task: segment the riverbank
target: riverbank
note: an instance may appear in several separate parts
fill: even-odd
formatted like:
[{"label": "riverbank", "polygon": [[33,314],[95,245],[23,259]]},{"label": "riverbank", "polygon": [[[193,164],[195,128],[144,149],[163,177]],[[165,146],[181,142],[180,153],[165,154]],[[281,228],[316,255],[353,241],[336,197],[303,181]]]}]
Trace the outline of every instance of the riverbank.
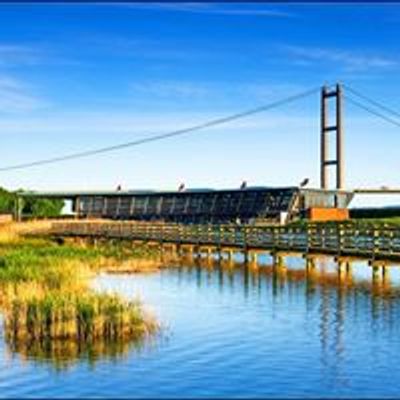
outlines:
[{"label": "riverbank", "polygon": [[60,245],[48,239],[26,237],[12,229],[2,235],[0,229],[0,310],[4,318],[4,336],[10,348],[20,350],[26,353],[39,353],[45,358],[58,354],[66,359],[74,358],[81,354],[87,354],[88,348],[92,354],[107,353],[111,349],[126,349],[125,344],[140,341],[158,331],[158,325],[154,318],[145,311],[140,301],[128,301],[120,296],[95,292],[90,287],[90,280],[100,271],[122,271],[147,272],[157,270],[159,266],[155,252],[147,248],[128,246],[121,243],[107,243],[94,247],[83,244],[77,245],[69,243]]}]

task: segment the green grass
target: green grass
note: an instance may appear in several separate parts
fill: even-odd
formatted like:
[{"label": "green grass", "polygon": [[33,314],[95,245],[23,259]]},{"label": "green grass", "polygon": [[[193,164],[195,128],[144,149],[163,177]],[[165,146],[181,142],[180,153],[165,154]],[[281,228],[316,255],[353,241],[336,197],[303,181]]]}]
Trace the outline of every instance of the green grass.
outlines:
[{"label": "green grass", "polygon": [[27,239],[15,242],[0,243],[0,283],[36,282],[44,285],[50,289],[56,289],[68,284],[77,273],[72,270],[77,269],[79,264],[89,267],[93,270],[97,269],[97,264],[111,260],[118,262],[132,258],[151,258],[156,256],[154,250],[145,249],[144,247],[136,247],[122,243],[114,244],[107,243],[99,245],[95,247],[80,247],[68,244],[62,245],[57,244],[48,240],[39,239]]},{"label": "green grass", "polygon": [[352,222],[358,224],[369,224],[379,226],[388,225],[398,227],[400,227],[400,217],[386,217],[384,218],[363,218],[351,219]]}]

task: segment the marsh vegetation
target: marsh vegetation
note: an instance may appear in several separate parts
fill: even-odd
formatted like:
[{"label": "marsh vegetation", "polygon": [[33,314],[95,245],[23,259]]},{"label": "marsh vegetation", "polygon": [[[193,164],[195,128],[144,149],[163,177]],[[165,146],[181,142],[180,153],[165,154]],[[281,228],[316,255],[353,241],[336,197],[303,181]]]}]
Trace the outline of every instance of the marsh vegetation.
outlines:
[{"label": "marsh vegetation", "polygon": [[153,334],[159,329],[153,317],[145,312],[139,300],[129,301],[115,294],[94,292],[90,287],[90,280],[98,271],[106,270],[119,271],[120,265],[124,272],[131,268],[133,272],[152,271],[158,267],[156,252],[148,249],[121,243],[106,243],[93,246],[86,243],[76,244],[68,243],[61,245],[44,238],[28,238],[18,235],[0,235],[0,305],[4,320],[4,336],[10,349],[31,356],[47,359],[54,357],[65,360],[70,360],[85,355],[116,355],[126,350],[132,343],[136,343]]}]

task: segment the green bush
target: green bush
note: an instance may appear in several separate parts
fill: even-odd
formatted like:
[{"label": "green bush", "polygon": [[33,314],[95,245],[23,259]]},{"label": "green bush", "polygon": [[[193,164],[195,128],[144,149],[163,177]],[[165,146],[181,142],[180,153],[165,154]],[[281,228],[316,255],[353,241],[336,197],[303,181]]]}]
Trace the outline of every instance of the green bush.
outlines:
[{"label": "green bush", "polygon": [[42,199],[30,197],[24,197],[23,202],[22,215],[30,215],[36,217],[52,217],[59,216],[64,206],[64,201],[59,199]]},{"label": "green bush", "polygon": [[0,214],[3,214],[12,213],[14,210],[16,198],[16,195],[2,188],[0,188]]},{"label": "green bush", "polygon": [[[22,214],[37,217],[52,217],[59,216],[64,206],[64,201],[59,199],[42,199],[31,197],[25,197],[19,201],[21,201],[22,210]],[[7,214],[14,213],[17,199],[17,193],[23,192],[23,190],[19,190],[15,192],[10,192],[5,189],[0,187],[0,214]]]}]

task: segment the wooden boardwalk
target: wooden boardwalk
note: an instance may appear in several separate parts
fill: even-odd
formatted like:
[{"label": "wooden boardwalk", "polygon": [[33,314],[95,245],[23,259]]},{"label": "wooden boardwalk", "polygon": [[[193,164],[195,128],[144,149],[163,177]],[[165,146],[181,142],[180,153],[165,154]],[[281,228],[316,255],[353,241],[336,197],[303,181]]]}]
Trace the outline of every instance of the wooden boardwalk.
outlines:
[{"label": "wooden boardwalk", "polygon": [[288,252],[300,253],[304,255],[323,254],[344,257],[364,258],[372,262],[379,261],[400,261],[400,229],[386,227],[381,229],[367,227],[360,229],[345,224],[328,227],[315,224],[305,228],[247,226],[225,225],[190,225],[150,222],[143,223],[126,221],[116,222],[101,221],[97,222],[83,221],[74,222],[57,222],[52,225],[51,234],[56,237],[83,237],[134,240],[181,245],[208,246],[220,251],[227,248],[240,250],[245,253],[255,251],[264,251],[273,253]]}]

